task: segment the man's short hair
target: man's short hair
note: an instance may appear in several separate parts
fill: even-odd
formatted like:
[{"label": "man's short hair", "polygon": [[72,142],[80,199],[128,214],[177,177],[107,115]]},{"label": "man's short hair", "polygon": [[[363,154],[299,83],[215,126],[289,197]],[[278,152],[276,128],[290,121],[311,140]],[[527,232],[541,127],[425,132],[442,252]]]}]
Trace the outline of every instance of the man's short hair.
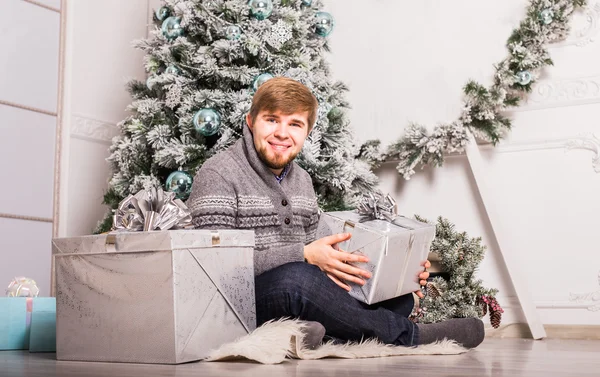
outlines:
[{"label": "man's short hair", "polygon": [[295,80],[284,77],[275,77],[262,84],[254,95],[249,114],[253,123],[261,111],[266,111],[273,112],[280,111],[287,116],[298,112],[308,112],[308,130],[310,131],[314,125],[317,116],[318,102],[316,98],[306,86]]}]

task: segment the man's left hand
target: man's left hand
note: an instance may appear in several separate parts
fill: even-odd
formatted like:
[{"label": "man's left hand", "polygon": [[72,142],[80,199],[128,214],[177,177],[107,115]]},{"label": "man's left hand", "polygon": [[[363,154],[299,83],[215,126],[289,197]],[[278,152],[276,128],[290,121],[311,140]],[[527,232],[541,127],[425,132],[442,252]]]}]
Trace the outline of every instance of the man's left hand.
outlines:
[{"label": "man's left hand", "polygon": [[[426,286],[427,282],[426,279],[428,279],[430,274],[426,271],[425,271],[419,274],[419,276],[420,282],[418,283],[422,286]],[[431,267],[431,265],[430,261],[426,260],[420,265],[424,266],[425,270]],[[422,293],[421,290],[417,290],[418,291],[415,291],[416,295],[421,299],[425,298],[424,297],[423,291]]]}]

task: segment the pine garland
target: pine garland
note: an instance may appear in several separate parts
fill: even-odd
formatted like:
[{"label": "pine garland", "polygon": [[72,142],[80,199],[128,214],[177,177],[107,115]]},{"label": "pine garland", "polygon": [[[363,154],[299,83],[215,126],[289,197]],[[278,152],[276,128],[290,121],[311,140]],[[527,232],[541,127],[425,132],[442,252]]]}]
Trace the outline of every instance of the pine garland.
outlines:
[{"label": "pine garland", "polygon": [[510,107],[518,106],[531,90],[543,68],[553,64],[546,45],[566,38],[569,32],[569,23],[575,10],[586,5],[586,0],[531,0],[526,13],[526,17],[514,31],[507,41],[508,56],[495,66],[494,84],[488,88],[472,80],[464,86],[464,107],[458,119],[451,123],[438,125],[430,134],[425,126],[415,123],[409,125],[400,139],[388,146],[384,152],[379,149],[379,141],[369,141],[363,145],[361,157],[370,162],[373,168],[386,161],[398,161],[397,170],[407,181],[415,172],[415,168],[420,165],[423,169],[426,165],[443,166],[445,155],[449,153],[463,153],[468,142],[468,131],[478,138],[496,145],[511,129],[511,120],[503,113]]}]

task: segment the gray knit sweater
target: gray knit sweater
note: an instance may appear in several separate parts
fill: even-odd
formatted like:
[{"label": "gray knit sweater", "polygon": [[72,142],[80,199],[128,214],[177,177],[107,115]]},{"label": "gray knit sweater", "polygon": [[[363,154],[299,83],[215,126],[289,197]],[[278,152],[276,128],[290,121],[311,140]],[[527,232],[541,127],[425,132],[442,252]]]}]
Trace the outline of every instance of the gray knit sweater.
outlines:
[{"label": "gray knit sweater", "polygon": [[245,125],[242,138],[227,150],[216,155],[206,161],[195,176],[191,195],[186,204],[192,211],[193,222],[196,228],[207,229],[243,229],[254,230],[256,242],[254,257],[255,276],[286,263],[304,260],[303,249],[304,245],[314,240],[319,217],[315,194],[310,176],[299,166],[293,162],[285,179],[278,183],[275,176],[259,158],[254,146],[251,131]]}]

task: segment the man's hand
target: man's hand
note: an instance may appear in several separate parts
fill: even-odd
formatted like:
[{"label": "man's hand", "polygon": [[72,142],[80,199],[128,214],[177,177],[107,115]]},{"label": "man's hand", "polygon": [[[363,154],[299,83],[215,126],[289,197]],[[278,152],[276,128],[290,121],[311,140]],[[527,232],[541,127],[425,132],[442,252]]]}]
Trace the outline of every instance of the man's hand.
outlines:
[{"label": "man's hand", "polygon": [[[429,278],[429,272],[425,271],[419,274],[419,276],[420,282],[418,283],[422,286],[426,286],[427,282],[426,279]],[[421,264],[426,269],[430,268],[431,266],[431,262],[427,260]],[[416,295],[421,299],[424,299],[424,294],[420,291],[422,290],[419,290],[415,291]]]},{"label": "man's hand", "polygon": [[351,234],[347,233],[336,234],[319,239],[309,244],[304,247],[304,256],[308,263],[316,265],[323,271],[339,286],[349,292],[351,288],[342,281],[349,281],[363,286],[366,282],[359,277],[371,278],[371,273],[362,269],[350,265],[350,263],[364,263],[368,262],[367,256],[351,254],[338,249],[336,244],[343,242],[351,238]]}]

